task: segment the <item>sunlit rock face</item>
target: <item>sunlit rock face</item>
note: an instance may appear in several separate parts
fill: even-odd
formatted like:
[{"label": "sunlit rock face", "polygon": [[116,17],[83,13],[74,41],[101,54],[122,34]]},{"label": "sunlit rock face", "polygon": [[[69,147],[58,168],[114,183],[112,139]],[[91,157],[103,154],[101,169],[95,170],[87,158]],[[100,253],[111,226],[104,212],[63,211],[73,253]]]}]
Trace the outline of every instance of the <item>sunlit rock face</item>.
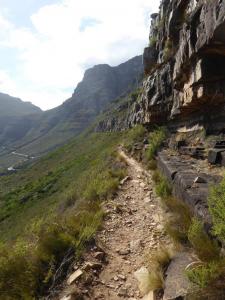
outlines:
[{"label": "sunlit rock face", "polygon": [[159,13],[152,15],[151,27],[149,41],[149,47],[145,48],[143,58],[145,77],[142,96],[138,98],[138,103],[133,109],[130,114],[130,122],[137,123],[151,124],[156,123],[160,124],[165,123],[181,125],[193,125],[193,123],[201,123],[213,130],[225,126],[222,121],[225,115],[225,0],[193,0],[189,1],[185,0],[164,0],[161,4]]}]

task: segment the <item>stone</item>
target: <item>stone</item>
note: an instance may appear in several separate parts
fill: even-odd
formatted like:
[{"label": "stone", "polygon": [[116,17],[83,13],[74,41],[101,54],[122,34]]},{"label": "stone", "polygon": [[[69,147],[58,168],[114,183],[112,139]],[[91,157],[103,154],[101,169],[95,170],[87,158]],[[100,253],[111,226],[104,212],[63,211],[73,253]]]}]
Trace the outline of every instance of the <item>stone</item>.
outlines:
[{"label": "stone", "polygon": [[207,181],[203,178],[199,176],[198,176],[194,179],[194,183],[207,183]]},{"label": "stone", "polygon": [[148,293],[149,289],[148,283],[149,273],[148,269],[145,267],[141,267],[141,268],[134,272],[134,277],[138,280],[139,284],[139,288],[142,294],[144,294],[144,295]]},{"label": "stone", "polygon": [[146,186],[144,182],[141,182],[140,185],[140,187],[145,188]]},{"label": "stone", "polygon": [[150,203],[151,201],[150,197],[146,197],[144,200],[145,203]]},{"label": "stone", "polygon": [[127,297],[128,293],[127,289],[124,287],[120,288],[120,289],[118,293],[118,296]]},{"label": "stone", "polygon": [[131,180],[131,177],[129,176],[127,176],[120,181],[120,185],[122,185],[128,181],[129,180]]},{"label": "stone", "polygon": [[91,270],[89,269],[100,270],[102,268],[102,264],[97,262],[86,262],[83,267],[82,269],[86,271]]},{"label": "stone", "polygon": [[80,269],[79,269],[73,273],[71,274],[73,275],[70,275],[67,281],[67,284],[70,285],[72,284],[77,280],[83,275],[83,271]]},{"label": "stone", "polygon": [[142,300],[155,300],[156,299],[154,295],[154,293],[155,292],[151,291],[149,293],[142,298]]},{"label": "stone", "polygon": [[120,274],[116,275],[118,276],[118,278],[124,281],[126,280],[126,277],[124,275]]},{"label": "stone", "polygon": [[192,255],[192,254],[187,252],[183,252],[176,255],[172,260],[166,272],[165,284],[163,300],[167,300],[176,299],[180,297],[185,297],[188,293],[191,287],[191,283],[189,282],[187,277],[185,274],[185,270],[188,265],[193,262],[197,260],[196,256]]},{"label": "stone", "polygon": [[221,155],[225,150],[225,149],[210,149],[208,153],[208,162],[211,164],[220,164],[222,159],[222,155]]},{"label": "stone", "polygon": [[122,250],[118,250],[118,253],[123,256],[125,256],[129,254],[130,254],[130,249],[120,249]]}]

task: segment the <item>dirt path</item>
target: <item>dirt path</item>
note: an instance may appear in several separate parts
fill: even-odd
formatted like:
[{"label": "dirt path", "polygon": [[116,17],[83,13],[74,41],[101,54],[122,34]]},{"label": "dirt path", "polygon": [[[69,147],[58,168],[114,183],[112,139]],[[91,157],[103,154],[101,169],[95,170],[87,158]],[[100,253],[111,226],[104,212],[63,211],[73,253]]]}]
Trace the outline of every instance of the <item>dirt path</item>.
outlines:
[{"label": "dirt path", "polygon": [[93,299],[115,300],[120,299],[138,299],[142,298],[134,272],[146,265],[146,254],[154,250],[161,244],[165,244],[169,243],[163,232],[161,218],[161,213],[158,200],[153,190],[153,186],[151,176],[148,171],[147,173],[140,164],[132,158],[128,157],[121,149],[119,154],[127,161],[128,167],[128,178],[121,186],[117,197],[112,201],[105,204],[107,215],[104,225],[104,229],[98,234],[97,240],[103,247],[106,253],[108,263],[104,268],[100,275],[98,284],[94,286],[92,291]]}]

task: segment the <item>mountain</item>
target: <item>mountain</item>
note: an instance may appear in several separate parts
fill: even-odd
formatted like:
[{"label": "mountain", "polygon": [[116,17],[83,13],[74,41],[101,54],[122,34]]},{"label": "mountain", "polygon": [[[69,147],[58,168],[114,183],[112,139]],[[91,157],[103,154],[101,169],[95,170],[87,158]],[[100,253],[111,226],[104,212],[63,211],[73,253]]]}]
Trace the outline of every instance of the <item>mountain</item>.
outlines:
[{"label": "mountain", "polygon": [[9,96],[9,95],[2,93],[0,93],[0,108],[1,106],[0,114],[0,118],[5,117],[10,117],[8,116],[16,117],[28,115],[32,114],[41,113],[41,109],[29,102],[23,102],[21,99]]},{"label": "mountain", "polygon": [[71,138],[75,136],[88,127],[99,114],[116,98],[131,91],[137,84],[143,73],[142,56],[137,56],[115,67],[105,64],[97,65],[87,70],[84,75],[83,80],[77,86],[71,98],[58,107],[45,112],[40,113],[33,116],[29,115],[20,119],[13,118],[14,122],[10,122],[11,127],[0,134],[0,141],[1,145],[6,146],[8,150],[0,158],[0,165],[4,167],[12,159],[8,156],[12,149],[16,149],[17,152],[34,156],[39,156],[63,144]]}]

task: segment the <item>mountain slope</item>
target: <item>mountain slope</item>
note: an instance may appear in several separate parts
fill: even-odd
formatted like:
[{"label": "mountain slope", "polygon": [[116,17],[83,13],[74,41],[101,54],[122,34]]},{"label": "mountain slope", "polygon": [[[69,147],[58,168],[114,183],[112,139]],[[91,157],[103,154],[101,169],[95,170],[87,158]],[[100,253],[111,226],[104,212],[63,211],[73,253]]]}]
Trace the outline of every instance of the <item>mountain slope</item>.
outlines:
[{"label": "mountain slope", "polygon": [[0,114],[0,118],[7,116],[11,116],[16,117],[23,116],[31,114],[41,113],[41,109],[29,102],[23,102],[21,99],[9,96],[9,95],[2,93],[0,93],[0,108],[1,106]]},{"label": "mountain slope", "polygon": [[18,98],[12,97],[6,94],[0,93],[0,142],[2,145],[6,141],[8,142],[16,140],[21,138],[29,130],[30,126],[35,118],[42,113],[41,109],[35,106],[29,102],[24,102]]},{"label": "mountain slope", "polygon": [[[98,65],[86,71],[83,80],[78,85],[71,98],[67,100],[60,106],[41,114],[36,118],[27,118],[27,123],[30,128],[24,135],[12,140],[8,144],[8,139],[2,140],[2,145],[6,144],[11,148],[16,148],[18,152],[36,156],[41,155],[61,145],[78,134],[90,125],[99,113],[101,113],[109,104],[113,100],[122,94],[126,94],[134,88],[143,72],[142,60],[142,56],[137,56],[118,66],[112,67],[106,64]],[[3,164],[1,157],[0,159],[0,165]],[[15,123],[14,128],[17,127]]]}]

